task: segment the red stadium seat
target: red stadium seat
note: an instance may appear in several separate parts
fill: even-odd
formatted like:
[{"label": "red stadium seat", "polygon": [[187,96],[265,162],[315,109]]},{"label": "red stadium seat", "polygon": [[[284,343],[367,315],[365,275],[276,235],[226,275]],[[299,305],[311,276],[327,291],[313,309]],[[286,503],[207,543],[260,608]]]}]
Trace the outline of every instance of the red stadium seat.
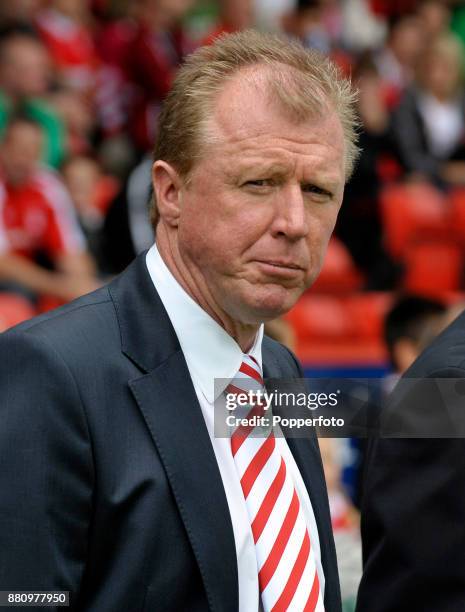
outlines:
[{"label": "red stadium seat", "polygon": [[56,308],[60,307],[66,303],[65,301],[53,296],[45,295],[40,295],[38,299],[37,307],[38,313],[44,313]]},{"label": "red stadium seat", "polygon": [[443,241],[431,241],[411,245],[404,261],[405,265],[404,288],[409,292],[413,293],[440,296],[449,291],[456,291],[460,290],[463,273],[463,251],[459,244]]},{"label": "red stadium seat", "polygon": [[363,282],[363,277],[355,265],[349,252],[345,246],[340,240],[333,236],[330,240],[322,269],[318,278],[311,288],[311,293],[338,293],[352,291],[359,289]]},{"label": "red stadium seat", "polygon": [[359,293],[343,296],[311,294],[306,293],[286,317],[293,327],[297,340],[296,351],[298,356],[305,365],[318,364],[337,364],[341,365],[370,364],[382,365],[387,357],[381,333],[384,316],[392,301],[392,296],[388,293]]},{"label": "red stadium seat", "polygon": [[35,310],[29,302],[24,298],[18,295],[11,293],[0,293],[0,332],[1,332],[32,317],[36,314]]},{"label": "red stadium seat", "polygon": [[369,292],[365,293],[360,293],[349,296],[346,301],[346,308],[353,322],[356,333],[358,338],[369,341],[373,340],[380,341],[382,337],[384,320],[387,313],[392,304],[393,298],[392,294],[387,292]]},{"label": "red stadium seat", "polygon": [[342,337],[352,336],[352,323],[344,307],[344,303],[342,299],[337,297],[325,295],[313,295],[307,294],[301,298],[294,308],[288,314],[286,318],[292,325],[296,333],[298,341],[303,340],[321,338],[337,340]]},{"label": "red stadium seat", "polygon": [[452,225],[459,238],[465,243],[465,188],[455,189],[450,195],[451,219]]},{"label": "red stadium seat", "polygon": [[429,238],[445,238],[450,237],[450,221],[448,201],[444,195],[432,186],[425,183],[411,183],[413,184],[394,185],[385,189],[380,198],[381,211],[386,240],[386,246],[390,254],[396,259],[403,259],[411,243],[420,239]]}]

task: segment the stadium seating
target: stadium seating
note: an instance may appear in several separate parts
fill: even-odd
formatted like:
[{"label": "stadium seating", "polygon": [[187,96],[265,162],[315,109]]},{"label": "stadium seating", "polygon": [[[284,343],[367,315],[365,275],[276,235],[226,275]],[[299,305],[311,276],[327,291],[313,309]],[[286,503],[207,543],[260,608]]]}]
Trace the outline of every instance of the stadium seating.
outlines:
[{"label": "stadium seating", "polygon": [[463,251],[459,242],[440,240],[425,241],[410,245],[404,259],[405,268],[404,281],[404,289],[410,293],[428,295],[441,297],[445,292],[460,290],[463,274]]},{"label": "stadium seating", "polygon": [[380,202],[382,220],[385,234],[385,244],[388,251],[394,259],[400,260],[404,258],[412,243],[424,239],[449,238],[451,224],[449,203],[444,195],[431,185],[424,183],[413,183],[411,184],[398,184],[387,187],[381,195]]},{"label": "stadium seating", "polygon": [[386,354],[381,334],[384,317],[393,299],[392,294],[388,292],[350,293],[343,295],[316,294],[312,290],[303,296],[286,317],[295,331],[297,340],[296,353],[305,365],[319,365],[342,364],[349,366],[382,366],[386,361]]},{"label": "stadium seating", "polygon": [[312,290],[318,292],[341,293],[341,292],[354,291],[360,289],[363,283],[363,276],[356,267],[349,252],[343,243],[337,238],[333,236],[330,240],[328,246],[323,267],[317,280],[314,284]]},{"label": "stadium seating", "polygon": [[11,293],[0,293],[0,332],[1,332],[34,316],[35,315],[35,311],[32,305],[24,298],[18,295]]}]

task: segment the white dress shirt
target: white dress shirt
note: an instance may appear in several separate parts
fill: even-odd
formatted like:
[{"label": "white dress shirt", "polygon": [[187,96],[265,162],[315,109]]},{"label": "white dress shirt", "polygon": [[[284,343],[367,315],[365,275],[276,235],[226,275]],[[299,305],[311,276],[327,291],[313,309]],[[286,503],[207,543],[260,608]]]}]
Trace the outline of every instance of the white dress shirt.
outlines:
[{"label": "white dress shirt", "polygon": [[464,130],[464,120],[461,105],[459,100],[455,100],[446,102],[441,102],[431,95],[425,93],[420,95],[419,100],[419,110],[425,124],[427,138],[433,153],[440,159],[445,159],[452,153],[459,143],[462,138]]},{"label": "white dress shirt", "polygon": [[[148,271],[173,326],[182,349],[211,440],[225,491],[233,528],[237,559],[239,590],[239,612],[249,612],[260,608],[257,564],[251,527],[241,486],[231,450],[229,438],[214,436],[214,423],[215,379],[232,380],[240,368],[243,352],[234,339],[187,294],[168,269],[157,248],[154,244],[147,253],[146,260]],[[322,594],[324,598],[324,579],[317,526],[309,497],[300,473],[284,437],[276,437],[276,444],[291,472],[306,520],[315,557]],[[253,346],[249,352],[262,367],[261,345],[263,336],[263,324],[257,334]]]}]

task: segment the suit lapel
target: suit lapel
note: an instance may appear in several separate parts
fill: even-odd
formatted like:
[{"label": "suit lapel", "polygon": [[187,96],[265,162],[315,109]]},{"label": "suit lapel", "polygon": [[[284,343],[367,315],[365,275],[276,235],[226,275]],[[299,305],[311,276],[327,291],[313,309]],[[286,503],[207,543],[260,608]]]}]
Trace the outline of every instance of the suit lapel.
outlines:
[{"label": "suit lapel", "polygon": [[145,268],[145,261],[140,256],[131,267],[110,286],[110,293],[115,304],[122,337],[123,352],[146,373],[128,383],[147,424],[164,468],[202,576],[210,609],[214,612],[236,612],[238,607],[238,582],[236,554],[232,523],[221,477],[209,435],[184,357],[171,324]]}]

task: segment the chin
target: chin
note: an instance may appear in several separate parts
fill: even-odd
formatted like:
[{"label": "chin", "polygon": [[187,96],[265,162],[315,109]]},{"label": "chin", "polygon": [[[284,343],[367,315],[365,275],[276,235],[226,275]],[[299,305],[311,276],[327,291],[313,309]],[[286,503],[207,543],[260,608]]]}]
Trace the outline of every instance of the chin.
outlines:
[{"label": "chin", "polygon": [[252,296],[256,299],[249,300],[247,304],[248,310],[254,323],[260,323],[270,321],[287,313],[296,303],[302,292],[280,290],[282,291],[269,292],[265,295]]}]

